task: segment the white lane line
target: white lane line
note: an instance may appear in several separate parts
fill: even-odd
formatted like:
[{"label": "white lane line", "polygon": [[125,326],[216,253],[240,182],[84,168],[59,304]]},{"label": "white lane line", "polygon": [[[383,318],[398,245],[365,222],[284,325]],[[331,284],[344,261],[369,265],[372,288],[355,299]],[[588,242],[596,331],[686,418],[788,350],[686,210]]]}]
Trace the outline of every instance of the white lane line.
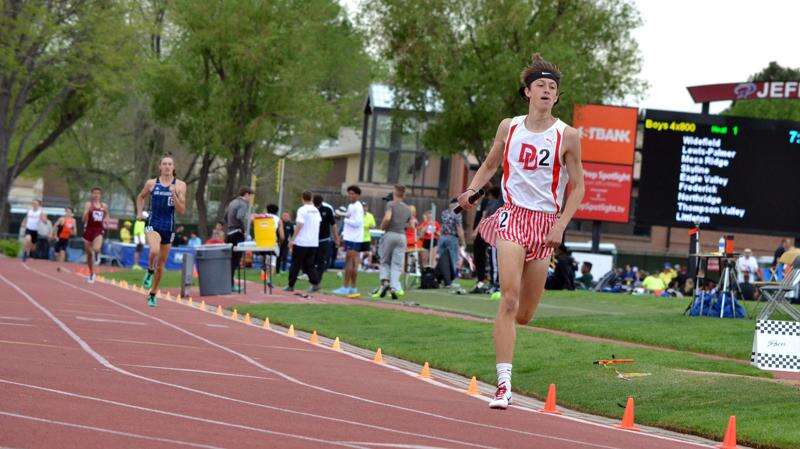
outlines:
[{"label": "white lane line", "polygon": [[231,345],[240,346],[249,346],[261,348],[267,348],[285,350],[305,352],[319,352],[319,351],[311,349],[295,348],[282,346],[268,345],[263,345],[251,343],[231,343]]},{"label": "white lane line", "polygon": [[206,323],[206,326],[210,327],[221,328],[228,328],[228,326],[226,325],[216,324]]},{"label": "white lane line", "polygon": [[15,326],[34,327],[36,326],[31,324],[17,323],[10,323],[0,322],[0,325]]},{"label": "white lane line", "polygon": [[[619,447],[606,445],[545,434],[471,421],[393,404],[385,403],[349,394],[304,382],[280,371],[267,367],[245,354],[240,353],[230,348],[207,339],[181,327],[155,316],[151,316],[101,294],[51,276],[36,269],[31,269],[43,276],[75,289],[79,290],[109,302],[143,317],[151,319],[208,344],[236,356],[261,369],[281,377],[288,381],[308,388],[338,396],[344,397],[371,404],[422,415],[457,423],[471,425],[488,429],[503,431],[534,437],[604,449],[619,449]],[[680,440],[653,434],[636,434],[649,437],[673,441],[703,447],[713,447],[708,445]],[[591,424],[616,431],[613,427],[582,420],[578,418],[565,417],[569,420]],[[399,368],[388,365],[382,365],[400,372],[417,377],[415,373],[410,373]],[[432,380],[433,384],[460,391],[456,388]],[[490,398],[480,397],[484,402],[490,402]],[[284,334],[274,329],[269,330],[283,336]],[[15,288],[22,292],[15,284],[5,281]],[[439,437],[429,436],[427,438],[443,440]],[[462,444],[475,445],[470,443],[458,442]],[[361,357],[354,357],[363,360],[367,360]],[[531,408],[529,412],[536,412]],[[30,297],[24,292],[25,297]],[[111,369],[120,370],[115,367]],[[175,386],[181,388],[189,387]]]},{"label": "white lane line", "polygon": [[75,348],[66,347],[46,344],[29,342],[18,341],[6,340],[0,340],[0,343],[11,344],[26,345],[31,346],[48,347],[61,349],[66,350],[71,350]]},{"label": "white lane line", "polygon": [[125,324],[145,326],[147,323],[133,321],[119,320],[100,318],[95,318],[79,316],[74,317],[79,320],[94,322],[108,323],[119,324]]},{"label": "white lane line", "polygon": [[[237,352],[231,349],[215,343],[178,326],[156,317],[151,316],[116,301],[106,296],[70,283],[23,264],[23,267],[62,284],[92,295],[142,316],[152,319],[227,352],[231,353],[256,366],[266,371],[274,373],[294,383],[333,394],[388,407],[465,424],[470,424],[485,428],[532,436],[536,436],[557,441],[569,442],[594,447],[616,449],[610,446],[606,446],[564,438],[524,431],[516,429],[468,421],[404,407],[392,404],[387,404],[305,383],[276,370],[268,368],[246,355]],[[650,433],[640,433],[636,435],[700,447],[713,448],[716,446]],[[615,428],[610,425],[595,422],[577,417],[562,415],[547,415],[549,416],[611,430],[617,432]],[[461,389],[435,380],[428,379],[424,381],[443,388],[461,393]],[[417,373],[384,363],[384,367],[412,377],[417,378]],[[346,352],[338,352],[352,358],[371,363],[371,360],[358,355]],[[531,413],[540,413],[536,410],[515,406],[511,407]],[[485,402],[492,401],[489,397],[479,396],[475,398]],[[268,329],[274,333],[287,337],[284,333],[276,329]],[[0,275],[6,282],[19,291],[19,287],[10,282]],[[390,431],[404,433],[401,430],[386,429]],[[178,385],[173,385],[177,388],[189,388]],[[297,337],[293,338],[299,341],[305,341]],[[227,398],[233,401],[240,401],[234,398]],[[266,405],[254,404],[258,406],[271,407]],[[202,394],[213,394],[205,392],[198,392]],[[435,439],[443,439],[436,437],[427,437]],[[161,381],[150,379],[155,382]]]},{"label": "white lane line", "polygon": [[257,428],[254,427],[188,415],[156,409],[90,396],[54,389],[0,379],[0,383],[5,383],[63,395],[66,396],[104,403],[137,410],[206,423],[266,434],[296,438],[302,440],[360,449],[369,449],[353,444],[330,441],[299,435]]},{"label": "white lane line", "polygon": [[0,415],[57,425],[85,430],[89,430],[98,432],[105,433],[137,439],[175,444],[192,447],[207,449],[225,449],[218,446],[194,443],[184,441],[138,434],[98,427],[60,421],[9,412],[0,411]]},{"label": "white lane line", "polygon": [[13,321],[30,321],[33,319],[31,318],[24,317],[6,316],[0,316],[0,319],[4,320]]},{"label": "white lane line", "polygon": [[[103,366],[121,374],[145,381],[215,398],[286,413],[357,426],[376,430],[421,438],[443,441],[450,443],[487,449],[494,449],[493,447],[466,442],[430,435],[422,434],[354,421],[263,404],[230,397],[163,381],[136,374],[115,366],[96,351],[70,328],[26,292],[1,274],[0,279],[12,287],[49,318],[75,341],[88,354]],[[82,289],[59,279],[48,275],[37,270],[31,270],[35,271],[73,288]],[[108,298],[106,300],[137,313],[139,312]],[[328,444],[339,445],[347,445],[331,441],[319,440]],[[105,299],[105,297],[89,290],[84,290],[88,293]],[[18,383],[0,379],[1,382],[14,384]],[[37,388],[52,391],[46,388],[33,386]],[[312,437],[297,436],[297,437],[307,439]],[[285,375],[273,370],[284,378]],[[274,432],[263,429],[264,432]]]},{"label": "white lane line", "polygon": [[246,378],[266,380],[275,380],[275,378],[239,374],[204,370],[180,368],[147,365],[125,364],[120,364],[120,366],[124,366],[144,368],[165,370],[197,373],[224,376]]},{"label": "white lane line", "polygon": [[132,340],[122,339],[97,339],[100,341],[123,343],[143,345],[163,346],[168,347],[172,347],[186,349],[206,349],[198,346],[193,346],[163,343],[143,341]]},{"label": "white lane line", "polygon": [[59,312],[63,312],[76,313],[88,315],[95,315],[112,317],[123,318],[125,317],[125,315],[106,313],[97,312],[88,310],[68,309],[53,309],[53,311]]},{"label": "white lane line", "polygon": [[347,442],[353,444],[358,444],[367,446],[372,447],[382,447],[404,449],[447,449],[436,446],[419,445],[411,444],[389,443],[360,442]]}]

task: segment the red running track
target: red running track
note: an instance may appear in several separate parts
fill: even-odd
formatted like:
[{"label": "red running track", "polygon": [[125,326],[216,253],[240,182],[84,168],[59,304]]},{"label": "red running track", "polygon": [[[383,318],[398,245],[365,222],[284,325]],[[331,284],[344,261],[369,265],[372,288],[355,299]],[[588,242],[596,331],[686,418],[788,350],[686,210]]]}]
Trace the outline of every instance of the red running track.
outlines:
[{"label": "red running track", "polygon": [[43,262],[22,263],[0,258],[0,448],[316,448],[320,447],[385,448],[500,448],[525,447],[569,449],[676,448],[708,447],[517,409],[502,412],[489,410],[485,401],[367,361],[165,300],[155,309],[147,308],[144,296],[103,283],[88,284],[75,274],[57,271],[54,264]]}]

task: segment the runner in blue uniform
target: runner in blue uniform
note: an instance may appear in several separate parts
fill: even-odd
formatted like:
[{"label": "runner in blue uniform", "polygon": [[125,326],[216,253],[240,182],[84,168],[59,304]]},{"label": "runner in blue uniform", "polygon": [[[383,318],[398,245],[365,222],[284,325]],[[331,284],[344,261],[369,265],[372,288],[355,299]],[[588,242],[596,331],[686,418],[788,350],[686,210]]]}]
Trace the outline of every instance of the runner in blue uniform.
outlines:
[{"label": "runner in blue uniform", "polygon": [[143,282],[143,287],[149,290],[147,305],[154,308],[157,303],[156,294],[162,276],[163,268],[171,247],[174,228],[174,214],[176,210],[180,214],[185,213],[186,183],[175,178],[174,159],[168,154],[162,158],[159,165],[160,171],[159,177],[147,181],[137,198],[137,219],[144,219],[144,207],[146,199],[150,197],[150,210],[148,222],[145,229],[147,242],[149,249],[149,260],[148,269]]}]

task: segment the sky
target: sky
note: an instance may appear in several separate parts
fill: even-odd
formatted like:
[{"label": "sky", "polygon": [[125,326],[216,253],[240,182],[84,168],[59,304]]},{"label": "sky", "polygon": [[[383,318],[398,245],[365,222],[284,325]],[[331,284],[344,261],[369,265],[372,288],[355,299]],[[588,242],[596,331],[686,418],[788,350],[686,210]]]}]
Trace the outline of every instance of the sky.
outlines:
[{"label": "sky", "polygon": [[[635,0],[644,24],[632,33],[639,45],[643,60],[641,76],[650,86],[642,100],[638,102],[638,107],[694,112],[700,112],[700,105],[693,102],[687,90],[687,86],[745,81],[750,76],[775,61],[783,66],[800,67],[800,1],[768,0],[751,1],[731,0]],[[728,102],[711,103],[710,113],[718,112],[728,106]]]},{"label": "sky", "polygon": [[[649,83],[649,87],[642,99],[625,101],[630,106],[692,112],[700,112],[700,105],[693,102],[687,90],[687,86],[745,81],[750,75],[759,71],[773,60],[784,66],[800,67],[800,0],[632,0],[641,14],[643,25],[632,32],[638,43],[643,61],[640,77]],[[359,0],[339,0],[351,13],[358,8]],[[711,103],[710,112],[716,113],[728,106],[729,102]]]}]

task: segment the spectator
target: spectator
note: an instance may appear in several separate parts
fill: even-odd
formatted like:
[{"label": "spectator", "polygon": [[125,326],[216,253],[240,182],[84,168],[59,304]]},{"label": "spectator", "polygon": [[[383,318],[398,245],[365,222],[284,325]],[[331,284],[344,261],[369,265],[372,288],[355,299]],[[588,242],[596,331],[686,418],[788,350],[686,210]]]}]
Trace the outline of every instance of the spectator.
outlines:
[{"label": "spectator", "polygon": [[637,272],[636,270],[636,278],[633,284],[634,288],[643,288],[643,284],[644,280],[648,275],[647,271],[642,270],[638,270]]},{"label": "spectator", "polygon": [[360,296],[357,287],[357,279],[359,260],[359,253],[362,246],[363,238],[363,216],[364,218],[363,206],[359,200],[361,194],[361,190],[358,186],[352,185],[347,188],[347,193],[350,203],[347,208],[344,218],[343,234],[344,248],[346,252],[345,269],[343,286],[333,292],[333,293],[350,297],[356,298]]},{"label": "spectator", "polygon": [[580,277],[576,278],[576,287],[580,289],[591,289],[593,286],[593,276],[591,273],[592,266],[593,266],[591,262],[585,261],[582,264],[580,269],[581,275]]},{"label": "spectator", "polygon": [[636,273],[630,264],[625,264],[623,272],[623,278],[622,280],[624,285],[630,285],[634,283],[636,279]]},{"label": "spectator", "polygon": [[677,283],[679,290],[682,290],[688,278],[688,272],[687,267],[677,264],[674,267],[677,273],[677,277],[675,279]]},{"label": "spectator", "polygon": [[196,232],[190,232],[190,237],[188,241],[188,246],[192,248],[196,248],[202,245],[202,241],[199,237]]},{"label": "spectator", "polygon": [[402,274],[407,243],[406,229],[412,228],[411,223],[412,212],[410,208],[404,201],[405,187],[397,184],[394,188],[393,200],[388,203],[380,228],[386,231],[380,241],[380,272],[381,286],[373,292],[372,297],[376,299],[385,297],[387,292],[391,293],[391,298],[395,300],[404,295],[399,279]]},{"label": "spectator", "polygon": [[666,286],[670,285],[673,279],[677,277],[677,273],[672,267],[671,263],[667,262],[662,270],[659,275],[658,275],[664,284]]},{"label": "spectator", "polygon": [[690,278],[687,278],[681,289],[682,292],[684,296],[693,296],[694,294],[694,288],[695,286],[694,279]]},{"label": "spectator", "polygon": [[[226,220],[226,230],[225,243],[229,243],[235,247],[240,243],[245,241],[245,230],[250,204],[250,199],[254,191],[248,187],[242,187],[239,191],[239,196],[233,199],[228,205],[225,212]],[[236,271],[240,266],[243,253],[238,251],[232,251],[231,276],[231,285],[235,285],[234,276]]]},{"label": "spectator", "polygon": [[435,266],[436,261],[435,258],[436,252],[431,249],[436,247],[441,233],[441,224],[433,218],[432,220],[430,211],[425,211],[423,214],[423,222],[417,227],[422,236],[422,246],[425,251],[423,254],[423,265],[427,266],[430,259],[428,252],[432,252],[434,256],[432,266]]},{"label": "spectator", "polygon": [[792,244],[790,238],[783,238],[779,246],[775,251],[773,261],[771,265],[773,269],[776,268],[780,258],[788,249],[792,247]]},{"label": "spectator", "polygon": [[[500,188],[496,186],[489,188],[485,200],[481,202],[481,209],[477,215],[473,228],[476,275],[477,282],[471,293],[476,293],[485,292],[492,293],[499,289],[498,263],[497,258],[497,249],[493,246],[487,245],[478,231],[478,226],[483,219],[487,219],[493,215],[503,204]],[[489,284],[488,290],[483,282]]]},{"label": "spectator", "polygon": [[[267,217],[271,218],[275,226],[276,240],[279,253],[285,237],[282,221],[278,215],[279,209],[277,205],[273,204],[268,204],[266,207],[266,211]],[[277,267],[277,256],[269,254],[265,256],[265,263],[268,263],[270,269]]]},{"label": "spectator", "polygon": [[292,249],[292,261],[289,274],[289,283],[285,290],[289,292],[293,291],[299,273],[301,269],[306,273],[311,284],[310,292],[319,291],[319,278],[315,266],[316,255],[319,244],[319,229],[321,221],[321,216],[318,209],[313,205],[311,192],[305,190],[301,196],[303,204],[296,213],[296,234],[290,245]]},{"label": "spectator", "polygon": [[126,220],[123,224],[122,230],[121,228],[120,233],[120,241],[123,243],[128,244],[132,242],[131,226],[132,226],[131,222]]},{"label": "spectator", "polygon": [[316,193],[313,197],[313,204],[319,211],[321,219],[319,229],[318,248],[315,259],[315,268],[320,281],[329,265],[333,252],[340,244],[334,209],[330,204],[323,202],[323,196]]},{"label": "spectator", "polygon": [[[445,208],[442,213],[441,218],[442,225],[441,228],[441,237],[439,241],[438,252],[440,258],[446,255],[449,257],[450,267],[452,277],[445,276],[445,279],[454,279],[457,275],[457,268],[460,257],[459,252],[459,246],[465,244],[464,233],[462,223],[462,215],[453,211],[449,208]],[[445,286],[450,288],[450,285]]]},{"label": "spectator", "polygon": [[372,237],[370,231],[372,228],[376,227],[376,223],[374,215],[369,212],[369,203],[365,202],[361,202],[364,209],[364,220],[363,224],[364,228],[364,239],[361,245],[360,254],[362,269],[370,269],[370,262],[372,257],[371,246]]},{"label": "spectator", "polygon": [[38,235],[42,237],[38,239],[36,246],[36,258],[41,259],[49,259],[50,239],[53,229],[53,225],[47,215],[43,213],[38,225]]},{"label": "spectator", "polygon": [[294,235],[295,229],[295,223],[291,220],[291,216],[289,212],[285,212],[281,215],[281,219],[283,231],[283,239],[280,239],[280,252],[276,266],[276,272],[279,273],[287,270],[289,251],[289,242]]},{"label": "spectator", "polygon": [[667,288],[667,284],[663,280],[665,277],[661,275],[667,270],[666,266],[664,270],[660,275],[653,274],[647,275],[642,282],[642,287],[651,292],[659,292],[664,290]]},{"label": "spectator", "polygon": [[755,297],[755,289],[751,282],[759,281],[759,268],[756,258],[752,255],[752,251],[750,248],[746,248],[741,256],[737,260],[736,265],[737,277],[737,281],[739,285],[739,289],[742,294],[743,299],[748,300],[753,300]]},{"label": "spectator", "polygon": [[184,246],[188,243],[188,239],[185,234],[184,226],[180,225],[175,228],[175,230],[173,234],[172,245],[174,247]]},{"label": "spectator", "polygon": [[[136,245],[134,255],[133,270],[140,270],[144,269],[139,264],[141,253],[146,242],[145,225],[145,220],[137,218],[134,223],[133,228],[133,243]],[[143,212],[145,215],[147,212]]]},{"label": "spectator", "polygon": [[555,262],[555,266],[553,272],[549,274],[545,283],[545,289],[550,290],[575,290],[575,269],[574,260],[566,246],[562,243],[554,252]]},{"label": "spectator", "polygon": [[58,262],[64,262],[66,259],[66,251],[70,238],[76,235],[77,231],[76,222],[74,218],[72,209],[66,206],[64,215],[58,219],[52,232],[52,238],[57,241],[55,248],[56,258]]}]

